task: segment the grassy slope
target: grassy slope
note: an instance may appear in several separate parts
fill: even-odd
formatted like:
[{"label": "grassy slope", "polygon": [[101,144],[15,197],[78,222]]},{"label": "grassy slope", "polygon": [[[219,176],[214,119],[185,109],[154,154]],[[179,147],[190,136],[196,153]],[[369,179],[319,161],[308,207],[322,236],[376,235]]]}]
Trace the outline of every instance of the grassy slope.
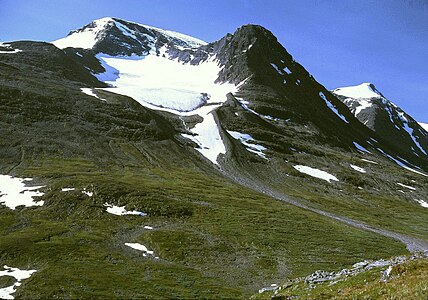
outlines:
[{"label": "grassy slope", "polygon": [[[150,166],[120,169],[101,170],[82,160],[47,160],[35,161],[20,175],[36,177],[46,185],[45,206],[12,211],[6,208],[1,209],[0,256],[2,263],[23,268],[34,268],[40,271],[24,283],[19,295],[26,297],[87,297],[91,296],[114,297],[233,297],[248,296],[262,285],[291,276],[299,276],[321,268],[341,267],[366,258],[377,258],[405,252],[404,246],[400,243],[342,225],[287,205],[226,182],[221,178],[188,169],[171,166],[164,169]],[[102,204],[107,201],[150,213],[148,217],[128,216],[117,216],[106,213]],[[161,259],[155,260],[125,246],[124,242],[139,242],[153,250]],[[94,197],[82,195],[80,188],[94,189]],[[75,192],[60,192],[60,187],[77,187]],[[143,230],[142,225],[154,226],[155,230]]]},{"label": "grassy slope", "polygon": [[[428,295],[428,259],[417,259],[419,260],[409,261],[401,265],[393,267],[390,278],[386,282],[381,281],[381,271],[386,268],[376,268],[371,270],[346,279],[333,285],[326,283],[319,284],[312,288],[302,282],[296,285],[286,284],[287,287],[279,292],[276,299],[287,299],[287,297],[292,297],[298,299],[376,299],[427,299]],[[270,299],[273,294],[269,292],[261,295],[255,295],[253,299]]]}]

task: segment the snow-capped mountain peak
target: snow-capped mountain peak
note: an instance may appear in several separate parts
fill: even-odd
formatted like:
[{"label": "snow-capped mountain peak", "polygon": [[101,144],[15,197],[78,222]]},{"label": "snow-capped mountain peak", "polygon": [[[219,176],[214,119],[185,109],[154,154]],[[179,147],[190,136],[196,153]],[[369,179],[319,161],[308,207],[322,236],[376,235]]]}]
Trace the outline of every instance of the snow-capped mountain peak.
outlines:
[{"label": "snow-capped mountain peak", "polygon": [[359,121],[388,140],[392,144],[401,149],[417,155],[428,156],[428,136],[425,130],[410,116],[399,107],[389,100],[384,97],[371,83],[364,83],[356,86],[344,87],[338,88],[332,91],[351,111]]},{"label": "snow-capped mountain peak", "polygon": [[333,90],[333,93],[343,96],[353,98],[364,98],[383,97],[383,96],[375,87],[373,83],[366,82],[359,85],[354,86],[342,87]]},{"label": "snow-capped mountain peak", "polygon": [[91,49],[97,52],[104,52],[108,49],[121,52],[122,53],[108,53],[111,54],[121,54],[125,55],[138,54],[142,54],[151,50],[157,45],[171,44],[181,48],[194,48],[208,44],[199,39],[184,34],[155,27],[131,22],[116,18],[108,17],[99,19],[95,20],[79,29],[72,31],[65,37],[51,42],[57,47],[63,49],[68,47],[88,49]]}]

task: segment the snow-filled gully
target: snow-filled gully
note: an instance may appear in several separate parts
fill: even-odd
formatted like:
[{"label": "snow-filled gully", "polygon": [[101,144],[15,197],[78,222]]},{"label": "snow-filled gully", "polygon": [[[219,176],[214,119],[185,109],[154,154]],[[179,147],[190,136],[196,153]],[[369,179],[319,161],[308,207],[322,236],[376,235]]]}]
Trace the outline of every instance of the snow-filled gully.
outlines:
[{"label": "snow-filled gully", "polygon": [[[103,81],[110,85],[106,90],[115,93],[130,96],[147,108],[168,112],[180,116],[187,116],[198,115],[203,118],[202,122],[197,124],[189,130],[193,134],[181,134],[194,142],[199,146],[195,149],[216,165],[219,154],[227,153],[213,114],[214,110],[227,100],[226,95],[237,90],[237,86],[227,83],[219,84],[215,83],[221,68],[216,60],[212,58],[198,65],[184,64],[152,53],[144,56],[113,57],[102,54],[96,55],[107,71],[100,74],[95,74],[99,80]],[[165,48],[160,50],[165,54]]]}]

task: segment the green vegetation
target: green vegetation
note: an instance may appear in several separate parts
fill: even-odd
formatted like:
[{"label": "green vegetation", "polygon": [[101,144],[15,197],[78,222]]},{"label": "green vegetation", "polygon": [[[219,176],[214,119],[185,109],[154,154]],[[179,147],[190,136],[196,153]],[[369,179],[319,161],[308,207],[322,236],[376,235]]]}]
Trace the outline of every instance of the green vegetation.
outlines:
[{"label": "green vegetation", "polygon": [[[347,278],[332,285],[328,282],[309,286],[304,281],[297,284],[290,282],[283,285],[281,290],[272,298],[277,300],[284,299],[315,299],[319,300],[324,299],[334,299],[338,300],[343,299],[428,299],[428,259],[416,259],[393,267],[389,278],[385,281],[381,280],[381,272],[386,268],[376,268],[352,277]],[[254,299],[271,299],[273,292],[268,292],[251,297]]]},{"label": "green vegetation", "polygon": [[[33,161],[20,175],[34,177],[46,186],[43,207],[23,208],[12,211],[7,208],[0,209],[0,258],[3,263],[22,268],[31,268],[39,270],[18,289],[21,297],[118,297],[209,297],[247,297],[263,285],[291,276],[299,276],[315,270],[333,266],[338,269],[366,258],[379,258],[407,252],[401,243],[340,224],[229,183],[220,177],[202,172],[173,166],[166,170],[149,166],[119,169],[95,170],[91,164],[82,160],[63,160],[59,165],[56,159]],[[134,216],[116,216],[105,212],[104,202],[126,206],[127,210],[135,209],[149,213],[148,217]],[[156,260],[124,245],[125,242],[140,242],[161,258]],[[95,192],[92,198],[81,193],[82,188]],[[75,191],[61,192],[61,187],[76,187]],[[153,226],[154,230],[143,229],[145,225]]]}]

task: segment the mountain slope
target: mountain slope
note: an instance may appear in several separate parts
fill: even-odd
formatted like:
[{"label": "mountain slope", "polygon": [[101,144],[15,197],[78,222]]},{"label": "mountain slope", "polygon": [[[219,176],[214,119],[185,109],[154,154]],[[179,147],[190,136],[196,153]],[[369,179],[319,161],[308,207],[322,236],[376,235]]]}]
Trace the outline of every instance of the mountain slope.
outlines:
[{"label": "mountain slope", "polygon": [[[230,298],[247,297],[262,287],[289,277],[301,276],[319,269],[339,269],[366,259],[376,259],[427,249],[427,176],[402,169],[379,151],[396,158],[398,152],[381,136],[360,123],[343,103],[320,84],[280,45],[272,33],[260,26],[246,25],[216,42],[204,43],[183,35],[114,18],[94,21],[53,44],[28,42],[10,43],[7,53],[0,53],[0,137],[0,171],[8,176],[31,177],[42,194],[43,205],[11,208],[0,198],[0,257],[5,264],[27,270],[37,270],[16,292],[15,296],[49,298],[61,297],[78,298],[165,298]],[[416,164],[422,159],[410,154],[409,160]],[[87,37],[90,43],[79,43]]]}]

